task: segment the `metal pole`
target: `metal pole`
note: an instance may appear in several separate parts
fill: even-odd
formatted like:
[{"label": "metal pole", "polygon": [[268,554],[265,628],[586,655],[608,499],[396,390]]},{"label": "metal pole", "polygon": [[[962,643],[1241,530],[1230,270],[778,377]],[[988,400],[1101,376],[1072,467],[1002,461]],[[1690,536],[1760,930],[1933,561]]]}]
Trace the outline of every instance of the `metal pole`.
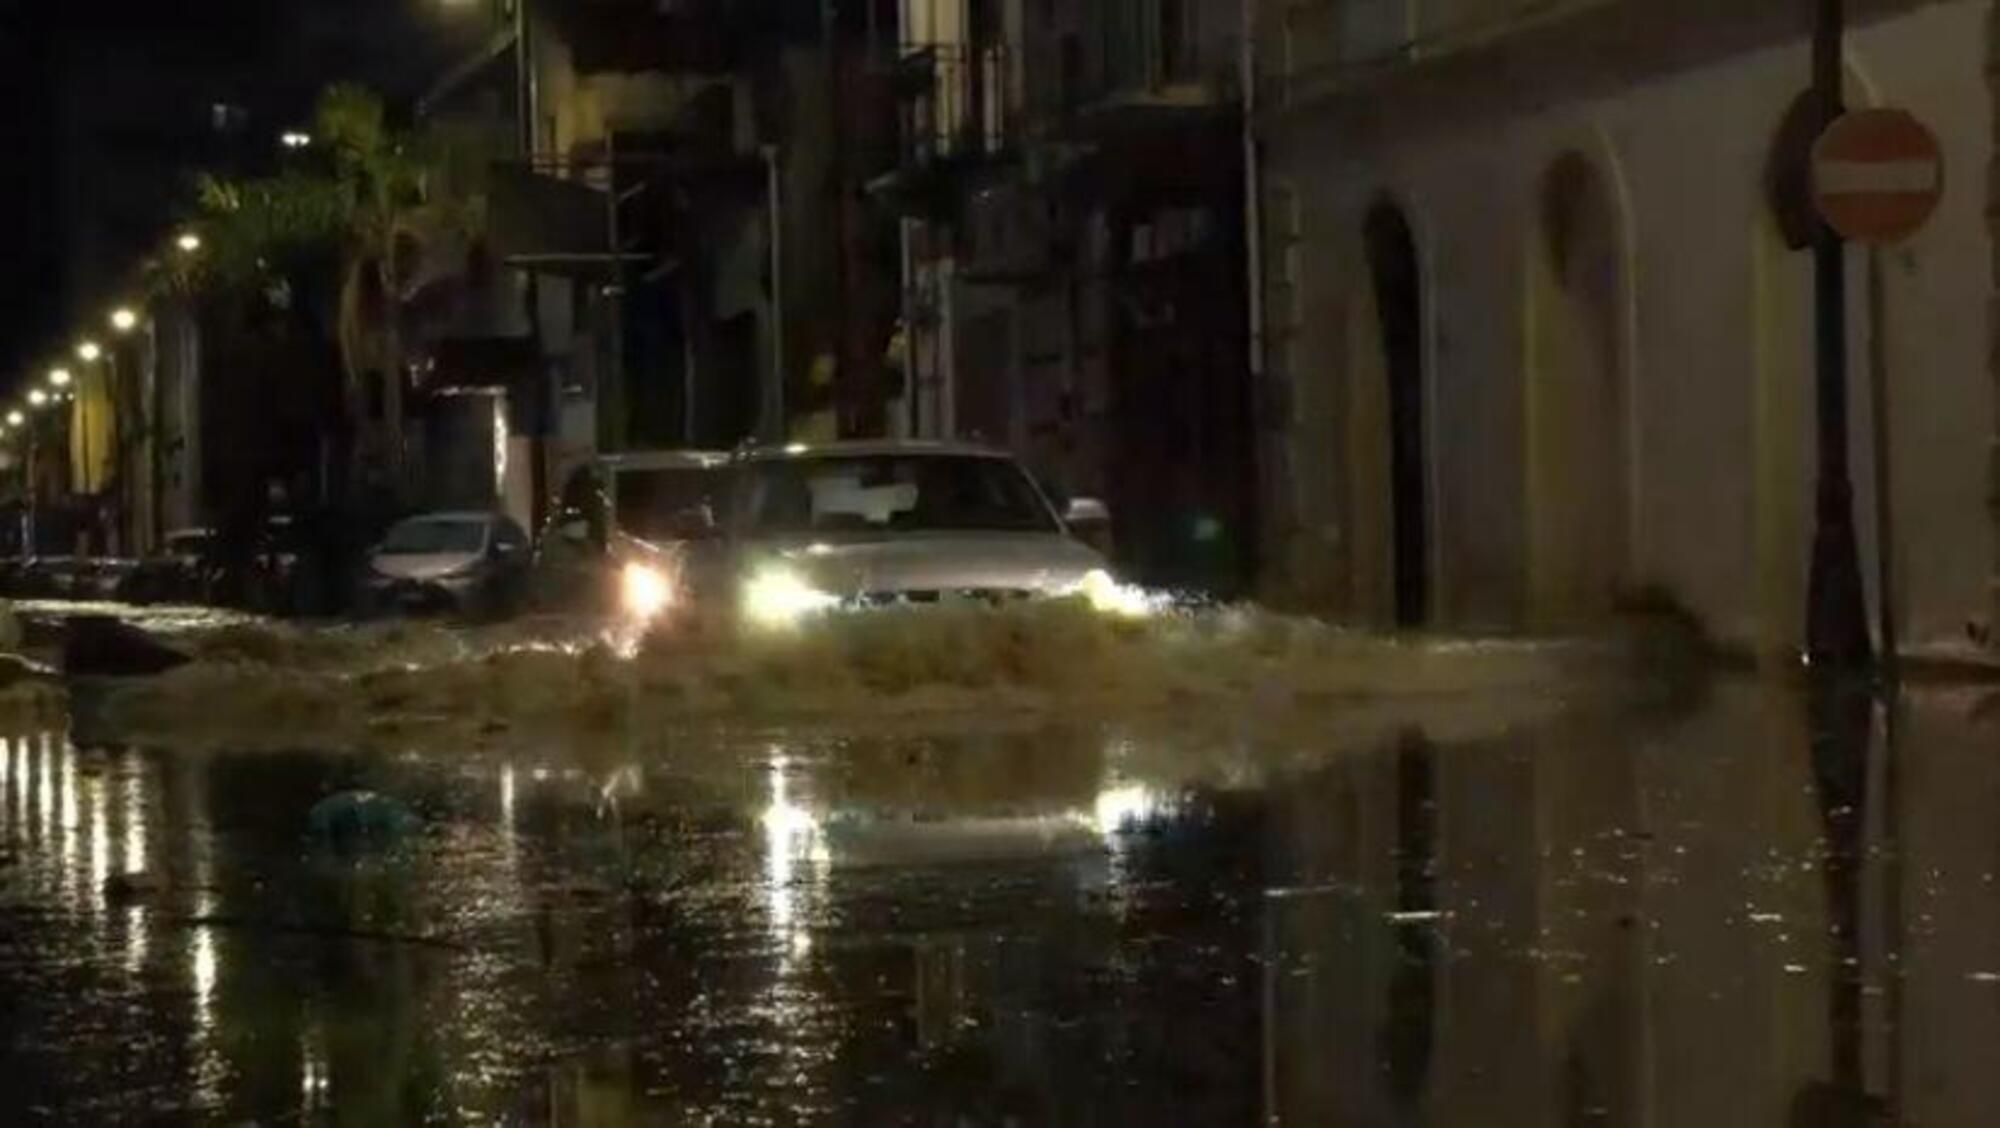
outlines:
[{"label": "metal pole", "polygon": [[145,393],[148,417],[144,428],[148,466],[149,511],[153,548],[164,547],[166,523],[164,508],[164,469],[162,445],[164,430],[164,399],[157,315],[148,315],[146,325],[147,384]]},{"label": "metal pole", "polygon": [[538,110],[537,78],[533,62],[531,39],[531,23],[527,11],[529,0],[513,0],[514,35],[517,60],[517,110],[521,148],[524,158],[531,158],[536,149],[536,117]]},{"label": "metal pole", "polygon": [[782,197],[778,146],[766,144],[762,150],[766,164],[771,287],[771,359],[770,386],[760,411],[766,440],[781,441],[785,432],[785,374],[784,246],[782,222]]},{"label": "metal pole", "polygon": [[1258,109],[1255,36],[1258,0],[1241,0],[1241,48],[1239,61],[1242,105],[1241,124],[1241,141],[1244,164],[1244,210],[1248,287],[1249,375],[1255,380],[1263,375],[1265,364],[1265,281],[1263,273],[1261,162],[1256,127]]},{"label": "metal pole", "polygon": [[37,471],[39,467],[38,414],[32,412],[27,421],[28,444],[27,451],[27,502],[25,516],[23,558],[32,558],[38,554],[38,504],[39,484]]},{"label": "metal pole", "polygon": [[[546,516],[547,498],[547,453],[553,395],[547,385],[547,367],[542,356],[538,276],[532,268],[526,270],[522,294],[528,338],[534,369],[525,381],[527,394],[535,400],[526,414],[529,454],[530,488],[529,515],[530,529],[539,530]],[[528,11],[529,0],[512,0],[517,61],[517,106],[520,153],[526,174],[534,172],[539,108],[537,78],[533,55],[532,26]],[[504,480],[496,484],[503,504],[507,488]]]},{"label": "metal pole", "polygon": [[[1869,669],[1873,661],[1853,517],[1853,493],[1849,470],[1845,251],[1843,239],[1825,223],[1818,223],[1814,241],[1819,473],[1816,502],[1816,527],[1809,586],[1807,655],[1814,668],[1851,672]],[[1844,17],[1843,0],[1814,0],[1816,16],[1813,37],[1813,91],[1822,131],[1842,114]]]},{"label": "metal pole", "polygon": [[1871,407],[1874,425],[1873,482],[1876,498],[1877,594],[1881,672],[1892,692],[1897,682],[1899,648],[1894,565],[1895,535],[1891,423],[1888,397],[1886,296],[1881,250],[1871,247],[1868,257],[1867,298],[1871,330],[1868,353]]}]

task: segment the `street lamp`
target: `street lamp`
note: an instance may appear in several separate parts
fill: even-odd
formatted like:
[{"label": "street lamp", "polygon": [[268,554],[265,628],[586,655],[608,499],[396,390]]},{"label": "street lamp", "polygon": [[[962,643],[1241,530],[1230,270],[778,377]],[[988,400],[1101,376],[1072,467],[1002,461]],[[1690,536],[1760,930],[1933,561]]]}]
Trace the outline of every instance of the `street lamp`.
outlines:
[{"label": "street lamp", "polygon": [[18,409],[9,410],[5,418],[7,426],[16,428],[21,427],[26,422],[26,417],[24,413]]},{"label": "street lamp", "polygon": [[47,405],[49,401],[49,394],[41,388],[35,388],[30,390],[28,398],[32,407],[39,408]]},{"label": "street lamp", "polygon": [[125,307],[120,307],[112,312],[109,316],[109,322],[116,332],[123,334],[133,331],[138,323],[138,314],[132,309]]},{"label": "street lamp", "polygon": [[200,236],[192,232],[184,232],[176,238],[176,245],[182,252],[191,254],[201,249],[202,243]]},{"label": "street lamp", "polygon": [[95,341],[86,340],[79,343],[76,348],[76,354],[80,360],[89,363],[97,361],[103,354],[103,350]]},{"label": "street lamp", "polygon": [[[49,381],[52,386],[58,388],[67,387],[72,381],[72,373],[66,368],[58,367],[49,372]],[[94,355],[85,359],[96,359]]]}]

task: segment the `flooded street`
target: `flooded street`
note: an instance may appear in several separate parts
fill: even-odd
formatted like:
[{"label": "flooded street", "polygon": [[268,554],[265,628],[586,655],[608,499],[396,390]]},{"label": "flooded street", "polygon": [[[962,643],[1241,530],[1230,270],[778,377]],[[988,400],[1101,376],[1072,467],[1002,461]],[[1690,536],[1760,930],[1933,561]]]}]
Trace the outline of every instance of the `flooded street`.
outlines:
[{"label": "flooded street", "polygon": [[[1890,725],[1868,705],[1722,681],[1667,700],[1583,701],[1554,715],[1470,725],[1477,699],[1412,705],[1395,724],[1294,729],[1030,719],[966,728],[709,725],[642,741],[517,751],[218,752],[76,745],[60,732],[14,732],[0,748],[0,1083],[27,1122],[702,1123],[1967,1125],[1983,1123],[2000,1093],[2000,777],[1993,706],[1971,691],[1920,693]],[[329,829],[324,799],[368,791],[417,817],[374,834]]]}]

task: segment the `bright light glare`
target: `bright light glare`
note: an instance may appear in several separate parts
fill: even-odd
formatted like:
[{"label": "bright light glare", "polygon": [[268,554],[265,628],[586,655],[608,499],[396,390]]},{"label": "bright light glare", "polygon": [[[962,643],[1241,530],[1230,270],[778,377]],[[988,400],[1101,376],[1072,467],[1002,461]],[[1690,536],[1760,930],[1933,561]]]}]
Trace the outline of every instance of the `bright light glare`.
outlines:
[{"label": "bright light glare", "polygon": [[313,140],[310,134],[300,131],[288,131],[280,134],[280,142],[284,147],[292,149],[302,149],[311,145]]},{"label": "bright light glare", "polygon": [[[56,388],[65,388],[72,382],[72,375],[68,369],[58,367],[49,372],[49,383]],[[94,357],[85,359],[94,359]]]},{"label": "bright light glare", "polygon": [[23,412],[17,409],[9,411],[6,416],[6,421],[9,426],[16,427],[22,426],[25,422],[26,418]]},{"label": "bright light glare", "polygon": [[1126,785],[1101,791],[1096,798],[1091,821],[1094,828],[1099,834],[1108,837],[1141,824],[1158,815],[1161,805],[1157,797],[1142,787]]},{"label": "bright light glare", "polygon": [[31,405],[35,407],[40,407],[46,405],[49,401],[49,396],[47,392],[40,388],[30,389],[28,398]]},{"label": "bright light glare", "polygon": [[795,572],[781,567],[773,567],[759,573],[745,586],[743,611],[752,623],[766,627],[790,627],[809,615],[831,609],[839,603],[838,599],[814,588]]},{"label": "bright light glare", "polygon": [[176,245],[181,252],[190,253],[198,251],[202,245],[202,240],[198,235],[192,232],[180,234],[176,240]]},{"label": "bright light glare", "polygon": [[651,620],[671,605],[673,598],[672,586],[666,576],[654,567],[635,562],[627,564],[622,573],[621,586],[621,599],[623,607],[630,616],[640,620]]},{"label": "bright light glare", "polygon": [[1093,608],[1101,613],[1128,618],[1144,618],[1154,611],[1154,601],[1142,589],[1118,583],[1109,573],[1101,569],[1093,569],[1084,576],[1076,591],[1087,599]]},{"label": "bright light glare", "polygon": [[117,332],[124,333],[132,331],[138,325],[138,314],[130,308],[119,308],[109,315],[110,324]]},{"label": "bright light glare", "polygon": [[86,362],[94,362],[102,356],[102,349],[95,341],[86,340],[78,344],[76,349],[77,357]]}]

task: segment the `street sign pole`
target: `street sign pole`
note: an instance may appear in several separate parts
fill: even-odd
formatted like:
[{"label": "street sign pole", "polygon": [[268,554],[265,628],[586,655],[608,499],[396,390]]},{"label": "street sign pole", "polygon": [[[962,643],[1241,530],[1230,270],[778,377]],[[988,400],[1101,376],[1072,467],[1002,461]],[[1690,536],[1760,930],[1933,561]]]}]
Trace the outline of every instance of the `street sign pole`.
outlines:
[{"label": "street sign pole", "polygon": [[1867,300],[1870,329],[1868,354],[1869,386],[1874,437],[1873,480],[1876,502],[1877,593],[1878,627],[1882,677],[1892,690],[1899,682],[1899,652],[1894,561],[1895,544],[1892,468],[1892,442],[1887,365],[1888,350],[1885,289],[1881,248],[1870,246],[1868,254]]},{"label": "street sign pole", "polygon": [[[1817,225],[1814,242],[1818,449],[1819,464],[1816,497],[1816,523],[1809,584],[1807,656],[1814,668],[1837,672],[1865,672],[1873,663],[1853,515],[1853,493],[1849,468],[1845,240],[1823,219]],[[1842,114],[1844,0],[1813,0],[1817,7],[1813,36],[1813,87],[1821,130],[1830,125]]]}]

